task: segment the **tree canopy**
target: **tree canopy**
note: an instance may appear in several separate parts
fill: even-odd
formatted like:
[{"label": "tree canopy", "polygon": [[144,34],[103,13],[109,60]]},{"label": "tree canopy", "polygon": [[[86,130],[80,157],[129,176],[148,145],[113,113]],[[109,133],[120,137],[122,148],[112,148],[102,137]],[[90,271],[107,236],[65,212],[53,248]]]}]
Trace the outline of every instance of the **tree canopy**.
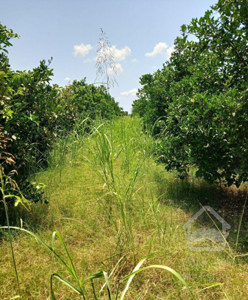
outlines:
[{"label": "tree canopy", "polygon": [[[12,46],[10,39],[19,37],[13,31],[0,23],[0,137],[0,151],[1,167],[8,171],[14,168],[18,173],[18,183],[21,184],[29,176],[33,166],[42,166],[46,160],[48,152],[51,149],[56,138],[67,134],[72,130],[75,125],[85,118],[92,120],[98,117],[106,120],[118,115],[124,114],[123,110],[115,100],[109,94],[106,88],[102,86],[97,87],[92,84],[87,84],[85,79],[78,81],[76,80],[71,84],[63,88],[55,84],[51,84],[53,71],[50,67],[52,60],[41,60],[39,66],[30,71],[13,71],[10,66],[8,58],[8,47]],[[13,163],[10,167],[9,162]],[[5,153],[9,154],[7,157]]]},{"label": "tree canopy", "polygon": [[189,25],[182,25],[181,29],[182,35],[175,40],[175,50],[170,59],[164,64],[162,69],[157,71],[153,74],[147,74],[141,77],[140,82],[142,86],[138,93],[139,99],[134,104],[133,110],[139,110],[138,106],[142,107],[142,113],[145,120],[153,130],[153,134],[159,134],[157,153],[160,161],[165,163],[167,170],[176,169],[183,178],[188,175],[189,166],[195,165],[198,169],[197,176],[203,177],[211,183],[224,177],[229,186],[234,183],[239,186],[241,182],[248,179],[247,167],[248,163],[248,115],[247,99],[248,90],[248,2],[241,0],[219,0],[217,4],[213,6],[200,19],[193,19]]}]

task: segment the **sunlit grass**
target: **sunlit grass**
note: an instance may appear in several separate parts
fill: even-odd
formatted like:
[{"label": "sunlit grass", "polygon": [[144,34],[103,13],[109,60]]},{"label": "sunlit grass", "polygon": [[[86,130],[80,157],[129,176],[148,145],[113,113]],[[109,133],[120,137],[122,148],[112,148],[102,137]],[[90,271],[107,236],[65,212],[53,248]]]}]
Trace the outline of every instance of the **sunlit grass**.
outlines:
[{"label": "sunlit grass", "polygon": [[[75,132],[53,150],[47,170],[38,174],[36,180],[46,184],[46,195],[50,201],[49,205],[43,204],[34,205],[31,210],[31,214],[22,213],[24,228],[33,231],[50,246],[53,231],[58,231],[63,239],[79,277],[85,279],[104,270],[108,275],[111,292],[115,295],[119,281],[131,273],[141,260],[148,256],[142,267],[153,265],[162,265],[172,269],[182,276],[190,288],[196,299],[231,299],[246,298],[247,290],[247,271],[246,257],[238,257],[234,259],[235,239],[230,240],[230,249],[227,245],[224,252],[193,252],[188,247],[183,226],[201,205],[210,205],[220,198],[215,190],[193,176],[187,181],[179,181],[174,174],[166,173],[163,166],[157,166],[153,159],[153,139],[142,132],[142,123],[136,118],[123,117],[104,124],[99,120],[95,125],[94,133],[75,134]],[[13,232],[14,236],[13,245],[20,284],[20,293],[24,299],[47,299],[51,298],[50,285],[50,277],[54,272],[72,283],[73,278],[52,254],[32,236],[26,234]],[[179,279],[167,270],[149,268],[135,276],[125,295],[125,299],[192,299],[192,296]],[[3,238],[0,248],[0,299],[9,299],[18,294],[14,270],[12,264],[10,248],[7,239]],[[78,294],[58,280],[52,283],[56,299],[81,299]],[[108,299],[108,291],[104,275],[94,281],[95,293],[103,299]],[[64,246],[56,239],[54,245],[56,252],[68,262]],[[85,292],[93,300],[91,280],[85,282]],[[119,298],[125,289],[127,280],[119,283]]]}]

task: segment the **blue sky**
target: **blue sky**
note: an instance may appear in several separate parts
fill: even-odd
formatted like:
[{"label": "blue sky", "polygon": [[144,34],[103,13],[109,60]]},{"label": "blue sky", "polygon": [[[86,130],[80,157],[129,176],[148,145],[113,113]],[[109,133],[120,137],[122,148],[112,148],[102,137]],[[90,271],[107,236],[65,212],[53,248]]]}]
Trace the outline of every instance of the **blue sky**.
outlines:
[{"label": "blue sky", "polygon": [[176,37],[180,35],[180,25],[189,24],[192,18],[200,17],[218,0],[101,0],[0,0],[0,22],[20,35],[20,39],[12,40],[13,47],[9,48],[9,57],[12,70],[29,70],[39,65],[40,60],[53,58],[51,66],[54,71],[53,83],[65,86],[69,79],[72,83],[74,79],[80,80],[86,77],[86,83],[94,83],[96,76],[95,61],[101,28],[105,31],[113,48],[118,74],[116,78],[118,85],[110,89],[111,94],[125,110],[131,111],[131,102],[137,98],[135,94],[140,85],[138,80],[142,75],[153,72],[162,67],[163,63],[168,59],[173,47],[173,43]]}]

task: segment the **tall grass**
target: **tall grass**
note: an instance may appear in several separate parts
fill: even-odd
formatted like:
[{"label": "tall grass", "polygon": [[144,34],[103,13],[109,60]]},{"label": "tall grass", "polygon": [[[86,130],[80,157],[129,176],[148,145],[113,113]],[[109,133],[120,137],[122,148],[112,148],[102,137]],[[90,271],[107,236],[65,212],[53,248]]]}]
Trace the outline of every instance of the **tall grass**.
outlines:
[{"label": "tall grass", "polygon": [[[16,282],[17,280],[18,291],[20,295],[20,285],[19,278],[17,270],[16,261],[13,246],[12,237],[10,229],[10,225],[8,213],[7,202],[8,199],[15,199],[15,206],[18,206],[20,204],[26,207],[29,203],[25,198],[20,190],[16,181],[12,179],[12,176],[17,172],[13,170],[9,174],[5,174],[4,169],[1,164],[0,167],[0,193],[4,207],[5,214],[7,225],[9,243],[11,251],[12,260],[15,272]],[[12,193],[9,192],[12,190]]]},{"label": "tall grass", "polygon": [[88,153],[82,158],[102,180],[103,184],[107,189],[106,196],[99,200],[99,203],[107,215],[110,223],[114,225],[116,231],[122,231],[118,226],[116,221],[111,216],[112,207],[114,204],[112,198],[118,205],[123,227],[127,238],[133,240],[132,226],[133,202],[133,196],[137,191],[136,187],[140,172],[147,159],[151,156],[153,148],[152,140],[149,136],[145,136],[141,129],[140,119],[131,119],[130,122],[126,122],[125,118],[119,118],[106,125],[100,124],[94,131],[87,146]]},{"label": "tall grass", "polygon": [[[107,286],[108,296],[109,300],[117,299],[119,292],[119,283],[115,292],[115,296],[113,296],[112,289],[110,283],[110,279],[107,273],[103,271],[98,272],[85,279],[80,279],[74,265],[73,261],[61,236],[59,232],[53,232],[52,237],[52,246],[50,246],[42,239],[37,235],[27,230],[21,228],[8,226],[6,227],[2,227],[2,229],[6,228],[9,230],[11,229],[20,230],[34,237],[38,241],[46,247],[59,261],[66,269],[70,274],[74,280],[76,284],[70,282],[64,278],[60,275],[56,273],[51,274],[50,279],[51,296],[53,300],[56,300],[53,284],[53,279],[57,279],[67,286],[76,293],[80,295],[85,300],[94,298],[95,300],[99,299],[100,295],[101,294],[97,295],[94,284],[94,279],[104,277],[105,281],[104,286]],[[189,292],[193,300],[195,298],[189,287],[181,275],[171,268],[166,266],[158,265],[151,265],[140,269],[142,265],[145,261],[148,258],[146,257],[139,262],[131,273],[120,280],[122,282],[128,279],[128,280],[120,296],[119,300],[124,300],[126,294],[133,279],[135,275],[141,272],[151,268],[166,270],[175,276],[185,287]],[[57,235],[65,251],[69,263],[66,263],[64,259],[55,251],[54,246],[54,242]],[[92,292],[90,296],[86,293],[84,285],[86,280],[91,280]],[[18,276],[16,271],[16,274],[19,286]]]},{"label": "tall grass", "polygon": [[[188,248],[183,226],[200,207],[200,203],[206,205],[222,199],[223,194],[219,195],[202,181],[194,178],[194,171],[188,181],[180,181],[172,174],[166,172],[163,166],[156,165],[152,156],[153,150],[153,139],[142,132],[142,124],[139,119],[126,117],[106,122],[98,119],[91,131],[84,129],[85,121],[70,135],[56,145],[50,156],[48,169],[37,174],[36,181],[46,183],[46,196],[50,201],[49,206],[41,204],[31,206],[31,215],[24,220],[23,228],[17,230],[27,233],[16,235],[12,242],[16,265],[19,274],[20,292],[10,271],[11,252],[9,244],[3,238],[0,248],[0,262],[1,266],[0,279],[0,299],[7,299],[21,294],[24,299],[48,299],[51,295],[57,299],[75,299],[79,297],[89,299],[182,299],[234,299],[246,297],[247,275],[245,253],[240,252],[241,242],[235,249],[236,235],[232,236],[224,251],[216,252],[193,252]],[[240,236],[244,235],[244,223],[239,222],[231,225],[239,231]],[[200,225],[214,227],[214,223],[207,215]],[[40,227],[33,232],[30,220],[40,222]],[[243,208],[243,219],[246,223],[246,212]],[[26,257],[31,258],[28,264]]]}]

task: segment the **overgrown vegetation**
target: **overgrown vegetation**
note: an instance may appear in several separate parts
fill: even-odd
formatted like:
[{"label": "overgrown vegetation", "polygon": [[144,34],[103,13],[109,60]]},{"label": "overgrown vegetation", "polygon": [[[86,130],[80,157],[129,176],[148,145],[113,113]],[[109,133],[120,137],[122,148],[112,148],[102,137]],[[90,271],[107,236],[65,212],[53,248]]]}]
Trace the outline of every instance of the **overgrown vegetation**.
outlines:
[{"label": "overgrown vegetation", "polygon": [[[13,31],[0,24],[0,108],[0,120],[2,127],[2,131],[8,140],[5,151],[11,154],[15,161],[15,165],[3,164],[6,173],[14,168],[19,175],[16,179],[21,187],[28,196],[31,196],[30,200],[36,202],[42,200],[41,193],[36,189],[36,185],[27,182],[27,178],[39,168],[42,168],[47,165],[47,154],[52,148],[55,141],[58,137],[66,136],[79,123],[87,117],[88,129],[93,119],[100,117],[107,120],[125,113],[110,95],[106,87],[103,85],[97,87],[92,84],[86,84],[86,78],[80,81],[74,80],[72,84],[62,88],[55,84],[50,84],[53,74],[53,70],[49,68],[52,59],[46,63],[43,59],[38,67],[30,71],[12,71],[10,67],[7,55],[7,47],[11,46],[10,39],[18,37]],[[1,157],[5,154],[1,152]]]},{"label": "overgrown vegetation", "polygon": [[[143,123],[137,118],[123,117],[104,123],[96,121],[92,133],[72,133],[65,144],[63,140],[54,147],[48,169],[37,175],[36,180],[46,183],[46,195],[50,200],[49,206],[39,203],[31,206],[31,213],[27,212],[24,216],[22,226],[24,232],[19,234],[12,229],[15,258],[20,284],[20,293],[14,280],[15,276],[8,244],[4,238],[1,243],[0,252],[2,272],[0,276],[1,298],[5,300],[20,294],[23,299],[43,299],[51,296],[50,278],[56,299],[77,299],[83,293],[86,299],[109,299],[109,290],[114,300],[118,290],[119,300],[128,282],[123,280],[135,270],[154,265],[159,268],[147,268],[135,276],[125,293],[125,299],[158,299],[194,299],[175,274],[173,270],[183,278],[196,299],[235,299],[246,296],[246,245],[244,241],[247,218],[245,214],[237,249],[235,245],[242,207],[234,208],[235,190],[233,190],[231,211],[225,211],[226,207],[217,205],[220,199],[228,200],[228,194],[223,190],[222,194],[192,174],[189,181],[182,181],[175,179],[175,174],[167,173],[162,166],[157,166],[152,157],[154,141],[151,136],[142,133]],[[188,247],[183,226],[201,206],[198,199],[212,205],[232,225],[232,233],[224,250],[215,252],[192,252]],[[216,226],[210,218],[206,217],[200,220],[200,226],[207,228]],[[240,196],[245,197],[245,185]],[[205,244],[214,245],[212,241],[204,241]],[[29,263],[24,259],[29,255]],[[230,215],[235,211],[238,215]],[[32,234],[24,231],[31,230]],[[91,283],[93,279],[94,291]],[[37,242],[35,235],[39,237]]]},{"label": "overgrown vegetation", "polygon": [[248,127],[247,118],[248,108],[247,104],[248,72],[248,58],[247,54],[248,40],[248,2],[241,0],[235,1],[219,0],[201,19],[193,19],[189,25],[183,25],[181,29],[182,35],[175,40],[175,49],[169,61],[164,64],[162,69],[157,71],[153,74],[147,74],[141,77],[140,82],[143,86],[138,93],[140,99],[135,101],[133,105],[133,113],[138,113],[149,125],[154,134],[159,134],[157,154],[160,161],[165,163],[167,171],[176,169],[182,177],[187,176],[190,166],[194,165],[198,168],[196,176],[202,177],[210,183],[224,179],[228,185],[235,184],[239,186],[242,181],[247,181],[248,177],[247,168],[247,152],[248,144],[247,135]]},{"label": "overgrown vegetation", "polygon": [[[7,55],[11,39],[19,36],[0,23],[0,206],[1,225],[0,230],[0,299],[7,299],[94,299],[245,299],[247,292],[247,252],[248,246],[247,223],[247,154],[247,53],[248,11],[247,1],[235,1],[219,0],[217,4],[200,19],[193,19],[190,25],[181,27],[182,35],[175,40],[175,51],[160,71],[141,77],[140,99],[133,102],[133,117],[128,117],[109,94],[109,87],[113,83],[107,73],[109,67],[115,73],[114,58],[106,35],[102,28],[96,64],[99,75],[105,78],[99,87],[86,83],[86,77],[63,88],[50,83],[53,72],[49,67],[52,61],[41,61],[39,66],[31,71],[11,71]],[[223,221],[216,222],[208,213],[192,225],[194,233],[215,230],[220,234],[220,240],[216,240],[210,235],[192,241],[198,247],[217,247],[224,241],[222,251],[192,251],[188,244],[191,240],[185,232],[185,223],[205,205],[210,205],[232,226],[229,237],[223,233]],[[229,186],[211,184],[222,180]],[[188,38],[194,34],[193,41]]]}]

